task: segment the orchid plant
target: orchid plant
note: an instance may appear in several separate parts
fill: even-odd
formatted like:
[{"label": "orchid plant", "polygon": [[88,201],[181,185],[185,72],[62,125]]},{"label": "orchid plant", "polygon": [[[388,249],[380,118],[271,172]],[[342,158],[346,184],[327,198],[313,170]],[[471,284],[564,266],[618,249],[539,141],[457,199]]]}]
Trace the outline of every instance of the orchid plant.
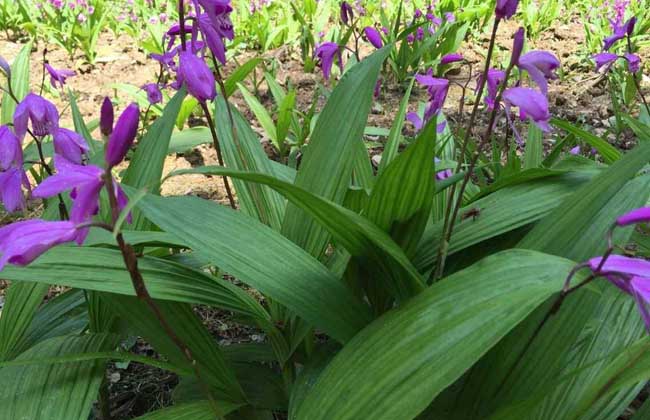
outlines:
[{"label": "orchid plant", "polygon": [[[314,52],[330,90],[309,113],[293,112],[291,86],[283,88],[270,71],[264,78],[278,105],[276,121],[266,112],[282,159],[270,160],[251,124],[233,103],[233,94],[248,92],[245,79],[261,60],[228,71],[238,33],[230,0],[193,0],[177,4],[178,21],[169,22],[157,51],[149,55],[161,71],[140,89],[148,108],[133,102],[119,108],[107,97],[99,109],[99,133],[94,137],[66,86],[75,82],[73,72],[43,63],[43,77],[67,102],[75,127],[63,127],[62,112],[43,92],[29,91],[29,49],[11,65],[0,58],[0,70],[6,79],[0,116],[0,199],[6,211],[22,218],[0,228],[0,277],[9,282],[0,322],[0,417],[61,419],[116,418],[105,371],[112,361],[132,361],[163,369],[179,376],[172,406],[144,415],[143,419],[221,418],[368,419],[607,419],[623,413],[649,380],[650,262],[631,253],[649,243],[640,226],[649,223],[650,143],[643,142],[625,154],[596,136],[554,117],[548,98],[563,63],[550,51],[527,50],[525,29],[503,29],[517,17],[518,0],[496,0],[487,53],[479,69],[473,69],[455,49],[427,51],[428,57],[404,68],[408,90],[420,89],[427,102],[414,108],[408,92],[403,97],[379,159],[370,158],[363,137],[385,64],[418,41],[417,29],[432,26],[425,12],[396,34],[359,19],[363,5],[343,2],[336,17],[350,34],[319,43]],[[175,136],[188,130],[210,139],[219,164],[163,172]],[[189,174],[218,176],[227,196],[223,203],[192,196],[162,197],[161,186],[170,178]],[[204,305],[259,333],[260,340],[234,344],[217,341],[192,307]],[[501,65],[494,60],[497,38],[513,35],[508,60]],[[161,357],[138,354],[127,344],[133,335],[146,339]],[[634,34],[635,20],[629,20],[607,41],[611,48]],[[201,115],[203,126],[187,129],[181,116],[185,107]],[[576,139],[597,150],[598,162],[575,152]],[[460,83],[446,70],[462,65],[468,79]],[[451,89],[461,92],[457,115],[452,114]],[[609,66],[635,62],[619,53]],[[44,205],[39,218],[28,216],[36,202]],[[52,284],[65,287],[43,302]],[[630,127],[643,127],[640,119],[629,116]],[[162,108],[156,119],[149,112],[153,106]],[[545,139],[552,149],[543,155]]]}]

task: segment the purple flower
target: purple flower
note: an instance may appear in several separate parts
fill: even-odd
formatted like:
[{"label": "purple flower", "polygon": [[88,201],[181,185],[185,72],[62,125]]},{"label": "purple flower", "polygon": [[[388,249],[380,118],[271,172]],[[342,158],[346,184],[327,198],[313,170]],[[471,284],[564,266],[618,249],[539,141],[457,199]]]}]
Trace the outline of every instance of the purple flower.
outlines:
[{"label": "purple flower", "polygon": [[452,23],[456,21],[456,19],[455,15],[451,12],[446,12],[445,15],[445,19],[448,23]]},{"label": "purple flower", "polygon": [[89,151],[88,145],[83,137],[76,132],[63,128],[58,128],[53,135],[53,140],[55,153],[65,158],[71,162],[78,164],[81,164],[83,159],[83,155]]},{"label": "purple flower", "polygon": [[626,35],[632,35],[636,21],[635,16],[622,25],[619,23],[613,23],[613,34],[610,36],[605,38],[604,43],[603,50],[606,51],[610,49],[616,42],[626,37]]},{"label": "purple flower", "polygon": [[46,63],[45,68],[50,76],[50,82],[53,88],[57,88],[57,85],[62,88],[65,83],[67,78],[71,77],[76,75],[76,72],[66,69],[55,70],[50,64]]},{"label": "purple flower", "polygon": [[315,56],[320,59],[320,64],[325,80],[329,80],[335,56],[337,56],[339,65],[341,72],[343,71],[342,64],[342,58],[339,46],[333,42],[325,42],[316,48],[315,52]]},{"label": "purple flower", "polygon": [[380,33],[373,27],[369,26],[365,28],[364,27],[364,32],[365,36],[370,43],[376,48],[378,49],[382,48],[383,44]]},{"label": "purple flower", "polygon": [[349,24],[354,18],[354,14],[352,6],[346,1],[343,1],[340,6],[340,17],[341,21],[346,25],[350,25]]},{"label": "purple flower", "polygon": [[519,62],[521,54],[522,53],[525,39],[525,31],[523,27],[520,27],[515,33],[513,37],[513,45],[511,58],[511,62],[514,66]]},{"label": "purple flower", "polygon": [[464,56],[463,58],[462,54],[456,53],[449,53],[451,54],[444,55],[441,59],[441,64],[444,65],[456,62],[464,61]]},{"label": "purple flower", "polygon": [[42,137],[52,134],[58,128],[59,120],[59,115],[55,105],[40,96],[30,92],[17,106],[13,116],[15,133],[20,138],[24,137],[28,129],[28,122],[31,122],[33,134],[38,137]]},{"label": "purple flower", "polygon": [[415,77],[418,83],[424,86],[426,86],[430,97],[429,105],[425,111],[424,120],[427,121],[439,113],[443,106],[448,92],[449,82],[447,79],[435,78],[428,74],[426,75],[416,75]]},{"label": "purple flower", "polygon": [[613,53],[604,52],[597,54],[593,55],[592,58],[595,62],[596,66],[596,71],[599,71],[602,67],[611,65],[620,57]]},{"label": "purple flower", "polygon": [[0,258],[0,270],[2,270],[7,263],[22,266],[28,265],[38,257],[51,248],[57,245],[68,242],[76,241],[81,244],[78,232],[73,222],[67,221],[45,221],[37,219],[13,223],[0,229],[0,251],[2,255]]},{"label": "purple flower", "polygon": [[199,15],[197,19],[202,33],[208,46],[215,56],[222,64],[226,64],[225,49],[223,39],[234,40],[234,30],[230,15],[233,9],[230,5],[230,0],[197,0],[205,10],[205,15]]},{"label": "purple flower", "polygon": [[617,255],[610,255],[603,264],[602,261],[603,257],[597,257],[589,260],[588,264],[594,274],[605,277],[609,281],[615,286],[635,299],[638,308],[648,331],[650,331],[650,313],[648,306],[650,303],[650,262],[645,260]]},{"label": "purple flower", "polygon": [[[446,170],[436,172],[435,178],[439,181],[446,179],[452,176],[454,172],[450,169],[446,169]],[[441,160],[436,157],[434,160],[435,163],[439,163],[440,161]]]},{"label": "purple flower", "polygon": [[578,145],[570,149],[569,153],[572,155],[579,155],[581,152],[581,147]]},{"label": "purple flower", "polygon": [[0,70],[2,70],[9,79],[11,76],[11,70],[10,66],[6,60],[1,56],[0,57]]},{"label": "purple flower", "polygon": [[419,42],[420,41],[424,39],[424,30],[422,27],[418,27],[416,30],[416,38]]},{"label": "purple flower", "polygon": [[617,226],[627,226],[633,224],[650,222],[650,207],[641,207],[633,210],[617,218],[616,223]]},{"label": "purple flower", "polygon": [[[493,109],[495,105],[496,96],[497,96],[499,87],[505,80],[505,73],[504,71],[492,68],[488,70],[487,78],[486,82],[487,88],[487,94],[485,97],[485,102],[488,106],[488,109]],[[479,78],[479,85],[481,82],[482,74]]]},{"label": "purple flower", "polygon": [[548,123],[551,117],[549,111],[546,96],[535,90],[530,88],[518,87],[513,87],[504,91],[503,97],[505,101],[507,111],[511,106],[515,106],[519,108],[519,115],[521,120],[528,118],[532,119],[541,130],[546,131],[550,131],[551,129]]},{"label": "purple flower", "polygon": [[417,19],[421,18],[423,15],[422,11],[420,9],[416,9],[414,13],[414,18]]},{"label": "purple flower", "polygon": [[179,65],[177,75],[180,84],[185,83],[189,93],[202,103],[208,100],[213,100],[216,96],[215,78],[211,70],[204,61],[188,51],[182,51],[179,56]]},{"label": "purple flower", "polygon": [[100,130],[103,136],[107,137],[111,134],[113,129],[114,115],[113,105],[109,97],[105,97],[102,103],[100,114],[100,120],[99,127],[100,125]]},{"label": "purple flower", "polygon": [[496,5],[495,14],[498,19],[508,19],[512,17],[516,13],[519,1],[520,0],[497,0]]},{"label": "purple flower", "polygon": [[639,56],[635,54],[630,53],[626,53],[624,57],[628,62],[628,68],[631,73],[637,73],[640,69],[640,67],[641,61]]},{"label": "purple flower", "polygon": [[131,146],[136,136],[139,123],[139,109],[137,103],[132,103],[122,112],[108,141],[106,148],[105,159],[108,167],[112,167],[118,164],[123,160]]},{"label": "purple flower", "polygon": [[23,168],[23,161],[22,148],[19,138],[6,126],[0,126],[0,198],[7,212],[11,213],[19,209],[25,209],[25,199],[22,190],[23,185],[28,191],[30,187],[29,182]]},{"label": "purple flower", "polygon": [[163,98],[162,93],[157,83],[150,83],[142,86],[142,88],[147,94],[148,101],[152,105],[162,102]]},{"label": "purple flower", "polygon": [[548,91],[547,79],[556,79],[557,77],[555,70],[559,68],[560,64],[559,60],[551,53],[546,51],[531,51],[520,57],[518,64],[519,68],[527,71],[530,76],[539,87],[542,93],[546,95]]}]

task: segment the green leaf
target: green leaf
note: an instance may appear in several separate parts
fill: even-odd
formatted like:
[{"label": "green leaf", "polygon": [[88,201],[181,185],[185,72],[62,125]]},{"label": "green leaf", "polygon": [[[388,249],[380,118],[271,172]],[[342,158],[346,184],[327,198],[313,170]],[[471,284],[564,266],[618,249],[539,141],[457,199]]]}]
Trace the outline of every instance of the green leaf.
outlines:
[{"label": "green leaf", "polygon": [[336,277],[317,261],[291,242],[272,229],[242,214],[209,201],[193,197],[165,198],[148,196],[140,202],[140,207],[147,217],[164,230],[177,236],[193,248],[212,260],[215,265],[285,306],[340,341],[347,341],[371,319],[368,307],[354,297]]},{"label": "green leaf", "polygon": [[167,154],[182,153],[188,151],[202,144],[212,143],[212,140],[209,128],[201,126],[202,127],[197,127],[187,128],[181,131],[172,133]]},{"label": "green leaf", "polygon": [[387,167],[379,177],[371,193],[366,211],[366,217],[380,228],[389,233],[405,252],[407,256],[412,257],[424,230],[431,211],[435,189],[434,153],[436,141],[436,122],[434,121],[427,125],[415,141]]},{"label": "green leaf", "polygon": [[[164,165],[164,161],[168,151],[170,140],[177,116],[186,93],[184,88],[179,90],[165,108],[163,115],[154,122],[145,135],[139,142],[135,153],[124,176],[122,182],[137,189],[145,189],[151,193],[158,194]],[[148,225],[138,210],[133,212],[132,230],[142,230]]]},{"label": "green leaf", "polygon": [[274,123],[272,117],[266,109],[253,94],[248,91],[244,85],[238,84],[238,89],[242,94],[248,106],[255,116],[263,129],[277,150],[281,150],[281,144],[280,144],[276,134],[277,131]]},{"label": "green leaf", "polygon": [[[271,175],[276,172],[274,166],[268,158],[257,135],[252,129],[248,121],[229,103],[219,97],[215,102],[215,122],[220,143],[223,152],[224,162],[227,167],[250,172],[259,172]],[[266,187],[247,183],[235,178],[234,183],[241,209],[246,214],[277,230],[280,230],[285,208],[285,200],[277,193]],[[233,116],[234,128],[232,125],[229,116],[229,110]]]},{"label": "green leaf", "polygon": [[565,277],[575,263],[564,259],[531,251],[513,250],[494,255],[435,284],[402,307],[389,312],[365,328],[339,352],[321,375],[300,408],[296,417],[313,420],[330,418],[343,419],[373,418],[378,419],[413,418],[426,408],[433,398],[470,368],[482,355],[555,291],[559,290]]},{"label": "green leaf", "polygon": [[400,248],[388,235],[367,219],[350,210],[309,193],[294,185],[283,182],[270,176],[229,170],[218,167],[204,167],[193,169],[176,171],[169,175],[188,173],[200,173],[224,175],[267,185],[286,196],[291,202],[312,216],[328,230],[352,255],[369,258],[389,275],[390,282],[386,286],[397,298],[404,299],[412,296],[422,290],[424,286],[424,281]]},{"label": "green leaf", "polygon": [[[11,85],[14,94],[19,101],[23,99],[29,92],[30,76],[30,56],[32,48],[32,42],[28,42],[22,48],[11,66]],[[5,92],[2,97],[2,101],[0,107],[0,123],[4,125],[13,122],[13,115],[17,105],[12,97]]]},{"label": "green leaf", "polygon": [[[338,204],[342,203],[349,187],[354,164],[353,153],[356,142],[360,142],[371,106],[374,87],[382,64],[392,48],[392,44],[384,47],[353,67],[345,73],[334,90],[320,115],[311,135],[309,145],[305,151],[295,183],[300,188]],[[285,235],[312,255],[320,259],[328,242],[329,235],[327,231],[302,210],[294,204],[287,207],[282,231]]]},{"label": "green leaf", "polygon": [[573,125],[568,122],[554,118],[550,121],[554,126],[576,136],[576,137],[581,139],[594,148],[603,156],[605,163],[611,164],[621,158],[621,154],[618,150],[601,138],[592,134]]},{"label": "green leaf", "polygon": [[183,130],[185,123],[188,119],[194,110],[198,105],[198,100],[191,96],[184,99],[178,114],[176,118],[176,122],[175,125],[178,130]]},{"label": "green leaf", "polygon": [[[215,414],[212,403],[202,400],[178,405],[153,412],[137,418],[139,420],[214,420]],[[220,410],[221,415],[226,415],[234,411],[242,405],[225,401],[218,401],[216,404]]]},{"label": "green leaf", "polygon": [[94,154],[99,151],[98,148],[98,144],[94,140],[82,116],[77,104],[75,96],[71,89],[68,89],[68,97],[73,121],[76,132],[82,135],[82,136],[86,141],[90,149],[90,155]]},{"label": "green leaf", "polygon": [[[105,362],[97,360],[63,364],[19,366],[0,368],[0,419],[22,419],[83,420],[87,419],[104,376]],[[17,360],[25,359],[30,360],[41,358],[113,349],[118,343],[117,336],[105,334],[89,334],[80,337],[66,336],[53,338],[42,342],[18,356]]]},{"label": "green leaf", "polygon": [[32,322],[38,308],[41,304],[49,288],[47,284],[14,283],[10,285],[6,291],[5,300],[2,310],[0,320],[0,361],[9,360],[15,356],[14,352],[17,348],[19,341],[23,338]]},{"label": "green leaf", "polygon": [[260,57],[256,57],[249,60],[245,63],[235,69],[225,81],[224,84],[225,85],[226,97],[228,98],[235,92],[238,83],[242,82],[257,66],[257,65],[264,60]]},{"label": "green leaf", "polygon": [[278,110],[277,125],[276,129],[277,133],[276,136],[278,143],[283,147],[279,150],[284,150],[284,142],[289,132],[289,128],[291,124],[296,98],[296,91],[292,90],[285,97],[281,103]]},{"label": "green leaf", "polygon": [[410,82],[408,87],[400,104],[400,106],[393,123],[385,146],[381,156],[381,160],[379,166],[378,173],[381,174],[388,165],[397,155],[399,147],[400,141],[402,138],[402,131],[404,124],[412,89],[415,81],[414,77]]},{"label": "green leaf", "polygon": [[[580,187],[590,180],[588,175],[573,173],[547,179],[529,181],[526,183],[505,188],[488,195],[470,204],[459,211],[460,219],[457,223],[449,248],[449,256],[479,243],[535,222],[547,215]],[[435,261],[440,242],[440,237],[442,230],[442,222],[438,222],[426,229],[413,261],[420,272],[425,272],[432,268]],[[464,217],[469,212],[479,210],[476,216]]]},{"label": "green leaf", "polygon": [[543,133],[541,129],[535,125],[531,124],[528,128],[528,137],[525,144],[524,169],[530,169],[540,167],[543,157]]}]

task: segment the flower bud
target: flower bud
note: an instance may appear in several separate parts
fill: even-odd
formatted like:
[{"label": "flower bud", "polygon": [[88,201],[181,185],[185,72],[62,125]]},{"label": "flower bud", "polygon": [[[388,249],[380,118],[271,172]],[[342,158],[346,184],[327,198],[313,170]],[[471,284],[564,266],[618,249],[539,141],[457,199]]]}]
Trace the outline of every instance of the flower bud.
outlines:
[{"label": "flower bud", "polygon": [[111,134],[113,129],[114,115],[113,105],[109,97],[105,97],[102,104],[100,114],[100,130],[103,136],[107,137]]},{"label": "flower bud", "polygon": [[497,0],[495,14],[498,19],[508,19],[512,17],[516,13],[519,1],[520,0]]},{"label": "flower bud", "polygon": [[179,56],[179,66],[177,74],[180,82],[185,84],[189,93],[202,103],[208,100],[213,100],[216,96],[215,78],[210,69],[204,61],[188,51],[182,51]]},{"label": "flower bud", "polygon": [[520,27],[514,35],[513,38],[513,46],[511,60],[511,65],[515,65],[518,64],[523,49],[525,36],[525,31],[523,27]]},{"label": "flower bud", "polygon": [[352,7],[347,1],[343,1],[340,6],[340,18],[342,22],[346,25],[349,25],[350,21],[354,18],[354,15]]},{"label": "flower bud", "polygon": [[112,167],[120,163],[126,155],[136,136],[139,123],[139,109],[137,103],[132,103],[122,112],[108,141],[106,149],[105,159],[108,167]]},{"label": "flower bud", "polygon": [[364,29],[364,33],[367,39],[374,47],[378,49],[382,48],[383,44],[381,37],[379,33],[374,27],[369,26]]}]

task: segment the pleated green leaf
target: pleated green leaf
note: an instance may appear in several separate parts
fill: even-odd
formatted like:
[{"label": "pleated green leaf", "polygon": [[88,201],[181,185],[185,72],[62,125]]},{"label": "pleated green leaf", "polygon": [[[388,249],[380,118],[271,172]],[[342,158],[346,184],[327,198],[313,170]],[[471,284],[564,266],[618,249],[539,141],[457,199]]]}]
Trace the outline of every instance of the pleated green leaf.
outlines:
[{"label": "pleated green leaf", "polygon": [[[552,178],[533,181],[499,190],[466,206],[459,211],[460,219],[457,223],[449,248],[450,256],[471,246],[537,221],[547,215],[573,193],[579,187],[589,181],[589,174],[575,173]],[[427,228],[419,245],[414,259],[414,263],[420,272],[428,271],[434,264],[440,242],[440,237],[442,230],[442,221]],[[480,210],[476,216],[464,216],[474,209]]]},{"label": "pleated green leaf", "polygon": [[561,287],[563,280],[575,263],[564,259],[531,251],[513,250],[494,255],[437,283],[400,308],[390,311],[363,330],[340,351],[324,371],[302,404],[296,417],[302,419],[411,419],[423,411],[434,397],[458,378],[506,334],[547,298]]},{"label": "pleated green leaf", "polygon": [[[104,375],[105,361],[95,360],[62,364],[17,366],[0,368],[0,418],[10,420],[37,419],[60,420],[87,420]],[[18,356],[17,360],[25,359],[30,360],[70,354],[111,350],[118,344],[117,336],[106,334],[89,334],[82,336],[66,336],[53,338],[40,343]]]},{"label": "pleated green leaf", "polygon": [[[264,173],[270,175],[274,174],[274,169],[263,148],[257,135],[252,129],[248,121],[231,105],[225,102],[224,98],[218,97],[215,104],[215,119],[219,138],[224,157],[225,165],[230,168],[244,171]],[[241,209],[246,214],[277,230],[280,230],[285,208],[285,201],[279,194],[264,186],[247,183],[235,178],[234,183]],[[233,128],[228,113],[228,106],[232,114],[235,126]]]},{"label": "pleated green leaf", "polygon": [[[30,75],[30,56],[32,48],[32,41],[25,44],[16,57],[11,67],[11,84],[12,90],[17,99],[21,100],[29,93]],[[13,115],[17,105],[13,98],[5,92],[2,97],[2,101],[0,107],[0,123],[4,125],[13,122]]]},{"label": "pleated green leaf", "polygon": [[606,141],[597,136],[577,127],[566,121],[554,118],[550,121],[554,126],[574,135],[578,138],[584,141],[592,147],[596,149],[602,155],[605,162],[610,164],[618,160],[621,156],[620,152]]},{"label": "pleated green leaf", "polygon": [[203,255],[208,257],[218,267],[257,289],[267,296],[288,308],[339,341],[347,341],[371,319],[368,307],[360,301],[330,272],[311,256],[274,230],[247,216],[212,202],[193,197],[161,198],[149,195],[138,204],[148,218],[164,230],[178,237]]},{"label": "pleated green leaf", "polygon": [[[208,401],[203,400],[199,401],[186,403],[167,408],[153,412],[137,418],[139,420],[214,420],[215,416],[215,412],[213,408],[213,404]],[[230,402],[222,401],[218,401],[216,404],[222,415],[226,415],[236,410],[241,405]]]},{"label": "pleated green leaf", "polygon": [[276,190],[288,198],[291,203],[303,210],[312,217],[320,224],[353,255],[368,258],[385,272],[389,274],[390,281],[386,286],[396,298],[407,299],[422,290],[424,286],[424,281],[400,248],[388,235],[367,219],[350,210],[312,194],[295,185],[287,183],[266,175],[234,171],[213,166],[192,169],[175,171],[169,176],[188,173],[199,173],[221,175],[226,175],[248,181],[265,184]]},{"label": "pleated green leaf", "polygon": [[[382,64],[392,49],[393,45],[387,45],[347,71],[337,85],[319,116],[304,154],[295,184],[305,190],[338,204],[342,203],[350,184],[354,161],[355,141],[360,143],[371,106],[374,87]],[[329,235],[327,231],[301,209],[294,205],[288,205],[284,220],[282,232],[290,239],[315,257],[320,257],[324,251],[328,241]]]}]

